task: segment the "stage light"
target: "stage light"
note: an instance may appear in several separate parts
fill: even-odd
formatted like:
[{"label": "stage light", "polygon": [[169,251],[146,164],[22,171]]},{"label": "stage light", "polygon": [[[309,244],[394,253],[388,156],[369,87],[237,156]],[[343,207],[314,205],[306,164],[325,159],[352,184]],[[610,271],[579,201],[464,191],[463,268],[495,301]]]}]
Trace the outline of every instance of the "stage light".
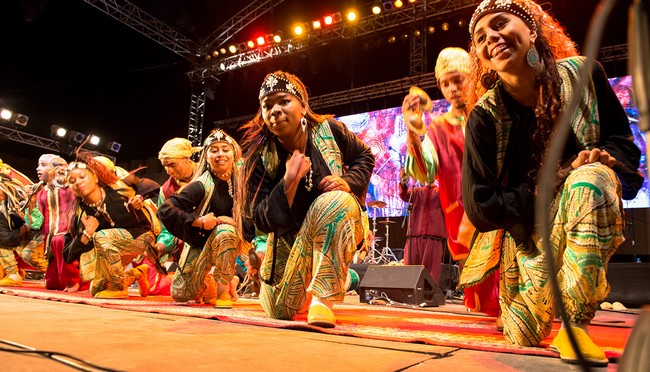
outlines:
[{"label": "stage light", "polygon": [[372,13],[376,15],[381,13],[382,8],[381,6],[381,2],[378,0],[376,0],[371,10],[372,10]]},{"label": "stage light", "polygon": [[241,52],[245,52],[247,49],[247,44],[243,42],[240,42],[237,47],[237,51]]},{"label": "stage light", "polygon": [[109,142],[106,146],[107,150],[111,151],[118,154],[121,148],[121,144],[113,141],[114,142]]},{"label": "stage light", "polygon": [[206,61],[210,61],[212,57],[210,56],[212,55],[207,54],[209,55],[205,55],[204,58]]},{"label": "stage light", "polygon": [[447,22],[443,22],[445,23],[442,23],[441,27],[443,31],[448,31],[449,29],[449,24]]},{"label": "stage light", "polygon": [[214,50],[212,53],[212,54],[214,57],[218,57],[219,56],[219,52],[218,50]]},{"label": "stage light", "polygon": [[389,36],[387,40],[389,44],[390,42],[391,44],[396,42],[396,37],[394,35],[390,35],[392,36]]},{"label": "stage light", "polygon": [[235,54],[237,51],[237,46],[233,45],[230,45],[228,49],[231,52],[229,53]]},{"label": "stage light", "polygon": [[403,41],[407,41],[409,36],[409,34],[405,32],[400,35],[400,40]]},{"label": "stage light", "polygon": [[334,23],[338,23],[342,21],[342,17],[340,12],[337,12],[332,15],[333,21]]},{"label": "stage light", "polygon": [[301,23],[303,24],[298,24],[294,26],[293,31],[296,36],[302,36],[306,34],[309,30],[309,26],[308,23]]},{"label": "stage light", "polygon": [[220,53],[221,55],[225,55],[227,52],[226,48],[220,48]]},{"label": "stage light", "polygon": [[408,2],[412,4],[416,2],[418,0],[408,0]]},{"label": "stage light", "polygon": [[15,114],[15,116],[14,123],[21,126],[27,126],[29,119],[29,117],[23,114]]},{"label": "stage light", "polygon": [[4,108],[0,110],[0,118],[2,118],[4,120],[9,121],[13,115],[13,112],[7,109],[4,109]]},{"label": "stage light", "polygon": [[329,15],[324,17],[324,24],[329,26],[330,25],[334,22],[333,20],[333,16]]},{"label": "stage light", "polygon": [[421,31],[419,30],[414,30],[413,35],[415,37],[420,37],[421,35]]},{"label": "stage light", "polygon": [[459,21],[458,19],[458,26],[462,28],[465,26],[465,21],[464,19],[460,19]]},{"label": "stage light", "polygon": [[255,46],[255,42],[251,40],[250,39],[247,43],[248,48],[253,49]]},{"label": "stage light", "polygon": [[91,135],[89,141],[90,144],[94,146],[95,146],[99,145],[100,141],[100,137],[99,137],[95,135]]},{"label": "stage light", "polygon": [[51,135],[53,138],[57,138],[61,139],[66,137],[67,131],[66,129],[60,126],[56,125],[52,125],[51,128]]},{"label": "stage light", "polygon": [[226,67],[225,63],[221,62],[219,66],[219,68],[223,71],[227,70],[226,69]]},{"label": "stage light", "polygon": [[393,3],[390,1],[384,1],[382,4],[383,7],[385,11],[391,11],[393,8]]},{"label": "stage light", "polygon": [[317,30],[321,28],[322,26],[320,20],[314,20],[312,23],[312,29]]},{"label": "stage light", "polygon": [[279,43],[282,41],[282,32],[277,32],[273,37],[274,42]]},{"label": "stage light", "polygon": [[427,31],[429,34],[433,34],[435,31],[435,27],[433,26],[428,26]]},{"label": "stage light", "polygon": [[86,136],[86,135],[80,132],[74,131],[69,131],[68,134],[68,139],[73,142],[76,143],[80,144],[81,143],[85,140]]},{"label": "stage light", "polygon": [[395,8],[401,8],[403,6],[403,2],[400,0],[396,0],[394,3]]},{"label": "stage light", "polygon": [[264,37],[265,44],[269,44],[273,43],[273,34],[266,34]]},{"label": "stage light", "polygon": [[354,22],[357,18],[357,12],[353,10],[349,10],[346,16],[349,22]]}]

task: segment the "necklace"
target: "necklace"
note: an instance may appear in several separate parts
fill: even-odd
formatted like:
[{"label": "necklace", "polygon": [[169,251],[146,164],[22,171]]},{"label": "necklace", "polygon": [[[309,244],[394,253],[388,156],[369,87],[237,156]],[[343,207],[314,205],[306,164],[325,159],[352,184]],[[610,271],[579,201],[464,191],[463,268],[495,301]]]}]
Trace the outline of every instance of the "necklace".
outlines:
[{"label": "necklace", "polygon": [[233,189],[232,176],[231,178],[232,172],[233,171],[230,171],[225,173],[216,175],[218,179],[225,180],[222,178],[226,177],[228,178],[224,181],[227,181],[228,187],[228,192],[231,197],[234,197]]},{"label": "necklace", "polygon": [[312,181],[313,175],[313,170],[311,166],[311,160],[310,163],[310,169],[309,173],[304,176],[305,180],[305,187],[308,192],[310,192],[313,186],[313,179]]},{"label": "necklace", "polygon": [[82,202],[85,204],[90,207],[95,209],[99,209],[102,204],[104,203],[105,197],[105,193],[103,189],[101,188],[100,187],[101,196],[99,200],[95,203],[91,203],[84,201]]}]

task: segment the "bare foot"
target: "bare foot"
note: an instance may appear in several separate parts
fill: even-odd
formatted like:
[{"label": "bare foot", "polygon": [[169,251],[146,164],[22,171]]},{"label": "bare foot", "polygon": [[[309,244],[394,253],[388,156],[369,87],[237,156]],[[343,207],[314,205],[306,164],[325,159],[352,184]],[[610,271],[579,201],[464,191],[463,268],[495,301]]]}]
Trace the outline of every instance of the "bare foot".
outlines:
[{"label": "bare foot", "polygon": [[78,291],[80,286],[79,283],[73,283],[75,284],[70,284],[62,291],[65,292],[76,292]]}]

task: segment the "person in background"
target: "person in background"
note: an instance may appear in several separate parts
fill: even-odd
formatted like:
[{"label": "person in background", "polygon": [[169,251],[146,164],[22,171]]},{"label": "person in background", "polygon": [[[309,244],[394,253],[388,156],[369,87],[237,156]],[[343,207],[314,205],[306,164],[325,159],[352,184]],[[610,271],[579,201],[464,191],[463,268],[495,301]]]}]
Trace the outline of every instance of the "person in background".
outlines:
[{"label": "person in background", "polygon": [[334,302],[344,300],[347,271],[357,248],[367,248],[366,236],[368,229],[367,216],[362,208],[375,161],[371,150],[342,123],[333,120],[331,115],[316,115],[309,107],[306,87],[296,76],[282,71],[277,71],[265,77],[258,96],[260,108],[254,119],[244,126],[244,146],[247,150],[242,185],[246,185],[239,196],[240,212],[236,214],[243,233],[243,221],[252,220],[256,229],[268,235],[267,248],[259,275],[262,283],[260,298],[262,306],[268,316],[278,319],[291,319],[307,309],[307,323],[314,326],[335,327],[336,320],[332,307]]},{"label": "person in background", "polygon": [[178,268],[172,280],[171,296],[175,301],[182,302],[193,300],[200,302],[213,303],[218,308],[232,308],[234,299],[230,292],[230,283],[233,278],[235,269],[235,261],[241,250],[241,240],[236,231],[234,218],[234,203],[233,198],[238,187],[237,178],[239,170],[237,163],[241,157],[241,150],[235,139],[218,129],[211,132],[204,142],[203,151],[193,181],[174,194],[168,197],[158,210],[158,216],[172,234],[186,243],[182,253]]},{"label": "person in background", "polygon": [[69,231],[65,236],[64,259],[69,263],[79,259],[83,279],[91,280],[90,291],[94,297],[103,299],[128,298],[128,287],[137,280],[141,297],[147,297],[150,286],[148,280],[148,266],[143,265],[124,271],[125,267],[146,250],[147,246],[152,245],[155,239],[151,222],[145,213],[142,198],[132,189],[117,184],[118,176],[92,157],[91,153],[78,153],[78,160],[70,163],[67,168],[67,179],[71,189],[75,196]]},{"label": "person in background", "polygon": [[[159,208],[169,197],[177,192],[191,181],[196,173],[197,165],[191,158],[195,153],[200,151],[202,147],[193,147],[191,142],[187,139],[183,138],[173,138],[165,143],[159,152],[158,157],[162,165],[169,177],[161,187],[157,204]],[[176,237],[167,230],[163,223],[161,232],[158,236],[155,246],[157,251],[163,256],[168,253],[174,263],[178,263],[184,244],[182,240]]]},{"label": "person in background", "polygon": [[25,221],[24,204],[28,198],[28,194],[23,184],[16,179],[12,179],[4,173],[0,173],[0,286],[21,286],[25,275],[24,270],[19,269],[18,264],[14,255],[14,250],[31,266],[38,267],[38,263],[32,260],[38,258],[44,261],[44,257],[31,254],[24,254],[25,251],[32,252],[37,248],[33,244],[42,244],[42,238],[39,242],[33,240],[33,232]]},{"label": "person in background", "polygon": [[[550,333],[555,315],[554,294],[551,290],[546,260],[551,259],[558,265],[557,279],[570,324],[564,324],[550,346],[567,362],[577,362],[577,357],[569,341],[567,329],[570,328],[586,361],[592,365],[606,365],[608,360],[602,349],[591,340],[587,328],[598,306],[607,296],[610,289],[606,276],[609,259],[624,240],[622,198],[633,199],[644,180],[638,172],[640,151],[634,143],[626,114],[609,83],[602,67],[598,63],[589,71],[587,84],[579,87],[577,80],[587,61],[577,55],[576,49],[563,27],[532,0],[484,0],[477,7],[470,21],[472,75],[477,83],[470,104],[478,99],[468,120],[463,171],[463,199],[468,217],[480,232],[461,273],[461,286],[479,282],[496,269],[501,270],[500,299],[505,339],[517,345],[536,346]],[[571,132],[556,169],[554,199],[548,211],[544,211],[550,230],[551,257],[541,250],[542,238],[535,231],[535,212],[540,172],[556,122],[574,95],[579,99],[576,113],[570,113]]]},{"label": "person in background", "polygon": [[69,215],[73,206],[74,195],[68,186],[66,178],[66,172],[67,162],[60,156],[53,154],[42,154],[39,159],[36,171],[42,186],[37,196],[38,205],[44,217],[42,231],[45,238],[45,249],[47,253],[49,264],[45,276],[45,285],[47,289],[58,290],[73,292],[87,288],[88,284],[81,281],[78,261],[66,263],[63,256],[63,251],[65,244],[65,235],[69,228]]},{"label": "person in background", "polygon": [[[470,62],[469,54],[461,48],[451,47],[442,50],[437,59],[435,67],[435,75],[444,98],[450,103],[449,111],[435,118],[428,126],[423,141],[413,128],[423,127],[420,113],[423,109],[420,95],[410,94],[404,98],[402,108],[405,122],[416,120],[416,125],[406,125],[409,129],[407,136],[408,150],[405,167],[405,174],[420,182],[430,184],[437,181],[439,185],[439,198],[444,214],[447,233],[447,246],[454,260],[459,260],[462,269],[464,260],[467,256],[474,228],[465,213],[462,195],[462,162],[464,150],[466,120],[468,113],[467,97],[469,84]],[[499,316],[498,287],[498,274],[494,273],[481,282],[464,289],[464,304],[470,311],[480,311],[492,316]],[[496,324],[497,329],[501,329],[501,322],[497,317]]]},{"label": "person in background", "polygon": [[423,265],[430,273],[431,277],[436,283],[440,284],[442,257],[447,235],[444,216],[440,203],[439,191],[435,182],[421,186],[409,187],[409,178],[402,167],[400,171],[399,197],[407,203],[409,209],[406,242],[404,250],[404,265]]}]

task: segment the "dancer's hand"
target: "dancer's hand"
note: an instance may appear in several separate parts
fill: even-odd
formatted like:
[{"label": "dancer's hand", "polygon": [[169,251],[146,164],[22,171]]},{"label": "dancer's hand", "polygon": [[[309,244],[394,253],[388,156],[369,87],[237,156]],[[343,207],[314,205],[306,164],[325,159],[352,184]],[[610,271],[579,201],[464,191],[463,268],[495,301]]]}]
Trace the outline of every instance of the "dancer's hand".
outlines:
[{"label": "dancer's hand", "polygon": [[591,150],[586,150],[580,151],[577,157],[571,164],[574,169],[586,164],[592,163],[599,162],[612,168],[618,161],[605,150],[596,148]]},{"label": "dancer's hand", "polygon": [[340,177],[329,175],[322,179],[318,186],[321,191],[326,192],[338,190],[344,191],[349,193],[351,190],[349,185],[346,180]]}]

